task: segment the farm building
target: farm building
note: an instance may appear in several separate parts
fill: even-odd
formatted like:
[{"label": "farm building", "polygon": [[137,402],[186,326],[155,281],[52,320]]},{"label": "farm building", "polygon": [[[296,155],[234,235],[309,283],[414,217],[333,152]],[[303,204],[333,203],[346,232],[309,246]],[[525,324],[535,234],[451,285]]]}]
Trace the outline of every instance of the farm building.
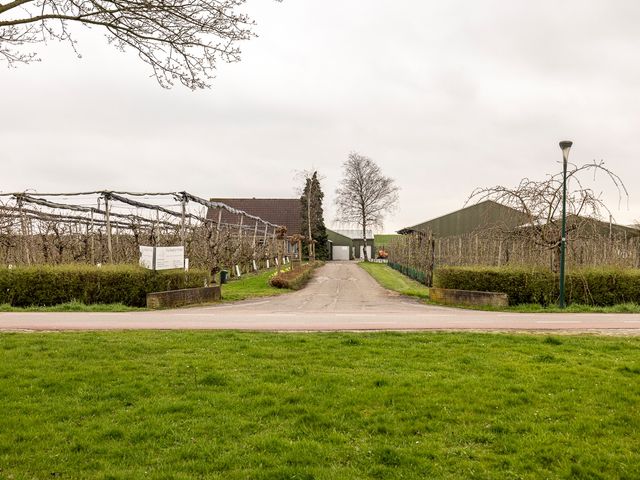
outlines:
[{"label": "farm building", "polygon": [[[505,231],[513,231],[519,228],[527,228],[529,220],[526,214],[520,211],[491,200],[481,202],[419,224],[401,229],[397,233],[404,234],[416,232],[430,232],[436,237],[440,238],[457,236],[484,231],[495,228]],[[586,232],[600,235],[627,238],[640,236],[640,231],[636,228],[580,217],[582,232]],[[577,217],[569,215],[567,219],[567,226],[574,224]]]},{"label": "farm building", "polygon": [[[328,240],[329,242],[330,258],[333,260],[347,260],[364,258],[364,254],[363,249],[365,244],[362,238],[362,231],[356,230],[333,230],[327,229]],[[375,256],[374,239],[373,231],[366,231],[366,245],[368,257],[373,259],[372,255]]]},{"label": "farm building", "polygon": [[445,237],[461,235],[474,232],[483,229],[498,227],[509,230],[526,223],[527,219],[526,215],[519,211],[490,200],[486,200],[442,216],[399,230],[398,233],[403,234],[415,232],[430,232],[437,237]]}]

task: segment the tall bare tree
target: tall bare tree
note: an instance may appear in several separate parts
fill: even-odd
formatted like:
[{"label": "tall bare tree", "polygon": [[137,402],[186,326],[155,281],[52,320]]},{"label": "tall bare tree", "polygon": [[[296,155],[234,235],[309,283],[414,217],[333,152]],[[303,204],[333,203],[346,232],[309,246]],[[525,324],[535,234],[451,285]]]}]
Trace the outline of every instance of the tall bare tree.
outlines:
[{"label": "tall bare tree", "polygon": [[339,186],[336,190],[336,197],[335,202],[337,206],[338,219],[343,222],[354,223],[361,227],[363,235],[365,261],[369,260],[366,247],[367,236],[366,231],[368,227],[382,226],[385,212],[392,210],[397,204],[399,188],[395,184],[394,180],[383,175],[378,165],[371,159],[356,152],[351,152],[343,165],[343,178]]},{"label": "tall bare tree", "polygon": [[[561,245],[562,199],[563,173],[559,172],[541,180],[522,179],[516,187],[499,186],[478,188],[472,192],[466,204],[489,199],[518,210],[524,214],[522,224],[517,228],[495,227],[500,231],[495,233],[503,237],[526,237],[535,244],[551,250],[559,250]],[[579,166],[570,163],[567,172],[567,236],[594,236],[600,221],[611,222],[613,216],[599,194],[592,189],[584,186],[581,178],[585,173],[602,174],[611,181],[618,191],[620,199],[629,195],[621,178],[609,169],[601,161],[589,163]]]},{"label": "tall bare tree", "polygon": [[237,11],[247,0],[12,0],[0,3],[0,60],[4,59],[11,66],[37,60],[36,54],[25,49],[27,45],[43,42],[48,38],[67,41],[76,52],[76,42],[71,35],[74,24],[96,27],[104,32],[109,42],[121,50],[131,49],[136,51],[141,60],[150,65],[157,80],[163,87],[170,87],[177,81],[192,89],[208,87],[213,78],[217,60],[232,62],[239,61],[241,53],[237,43],[255,36],[251,30],[255,23],[245,14]]}]

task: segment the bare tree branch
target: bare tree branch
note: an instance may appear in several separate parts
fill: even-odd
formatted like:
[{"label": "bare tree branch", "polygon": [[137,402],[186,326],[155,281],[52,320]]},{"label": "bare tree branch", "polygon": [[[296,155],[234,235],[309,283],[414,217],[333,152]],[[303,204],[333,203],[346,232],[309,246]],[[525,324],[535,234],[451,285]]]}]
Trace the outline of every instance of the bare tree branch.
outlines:
[{"label": "bare tree branch", "polygon": [[79,24],[103,28],[109,42],[121,50],[133,49],[143,61],[151,66],[154,76],[163,87],[172,87],[176,81],[192,89],[209,87],[218,61],[229,62],[239,61],[241,52],[238,43],[256,36],[252,31],[255,23],[245,14],[237,11],[247,0],[15,0],[4,5],[0,4],[0,59],[4,59],[9,66],[38,60],[34,53],[23,51],[24,45],[41,43],[48,38],[69,42],[75,51],[76,46],[69,30],[70,25]]}]

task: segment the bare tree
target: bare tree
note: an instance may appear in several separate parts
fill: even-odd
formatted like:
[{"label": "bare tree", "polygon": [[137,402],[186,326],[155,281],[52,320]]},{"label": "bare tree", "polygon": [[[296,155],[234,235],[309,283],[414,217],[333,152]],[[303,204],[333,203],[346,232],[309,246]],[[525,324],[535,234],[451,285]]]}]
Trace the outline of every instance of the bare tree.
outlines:
[{"label": "bare tree", "polygon": [[[489,199],[518,210],[523,214],[522,224],[516,228],[495,227],[501,231],[496,233],[503,237],[526,237],[535,244],[550,249],[560,250],[561,241],[563,172],[560,172],[540,181],[525,178],[515,187],[496,186],[478,188],[472,192],[466,203],[477,202]],[[599,194],[583,185],[580,177],[587,172],[604,174],[618,190],[620,199],[629,196],[626,188],[619,176],[603,165],[603,161],[578,166],[570,163],[567,173],[567,236],[571,232],[574,237],[581,235],[594,235],[598,227],[598,222],[604,220],[611,223],[612,215]]]},{"label": "bare tree", "polygon": [[68,42],[77,54],[76,43],[71,34],[72,24],[81,24],[90,27],[98,27],[106,34],[108,41],[121,50],[133,49],[143,61],[152,67],[154,76],[163,87],[170,87],[177,81],[192,89],[208,87],[213,77],[217,61],[234,62],[239,61],[241,52],[236,43],[253,38],[252,28],[255,24],[247,15],[236,11],[247,0],[11,0],[6,3],[0,3],[0,59],[6,60],[9,66],[38,60],[34,52],[24,51],[26,45],[44,42],[49,38]]},{"label": "bare tree", "polygon": [[343,165],[344,171],[342,181],[337,189],[335,202],[338,210],[338,217],[340,221],[357,224],[362,228],[364,247],[364,260],[369,261],[366,246],[366,233],[367,227],[382,226],[384,213],[393,209],[397,204],[399,188],[395,185],[394,180],[383,175],[378,165],[371,159],[352,151]]}]

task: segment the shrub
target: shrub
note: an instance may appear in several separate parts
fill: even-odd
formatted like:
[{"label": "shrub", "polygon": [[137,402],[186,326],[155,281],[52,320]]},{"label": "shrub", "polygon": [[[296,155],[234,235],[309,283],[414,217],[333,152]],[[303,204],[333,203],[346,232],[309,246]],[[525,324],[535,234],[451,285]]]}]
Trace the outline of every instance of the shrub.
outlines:
[{"label": "shrub", "polygon": [[155,272],[133,265],[111,265],[98,268],[91,265],[68,265],[21,267],[12,269],[0,268],[0,304],[6,303],[15,306],[49,306],[74,301],[90,304],[101,303],[121,303],[131,306],[146,306],[146,293],[202,286],[208,279],[208,273],[203,270],[192,270],[188,272],[177,270]]},{"label": "shrub", "polygon": [[[559,297],[559,276],[547,270],[526,268],[500,267],[444,267],[437,270],[434,281],[435,287],[507,293],[510,305],[533,303],[548,305],[556,302]],[[584,269],[567,272],[565,296],[568,303],[573,303],[589,305],[607,306],[629,302],[640,303],[640,270],[611,269]]]},{"label": "shrub", "polygon": [[323,264],[323,262],[318,261],[305,264],[300,268],[284,271],[271,277],[270,282],[271,285],[277,288],[286,288],[296,290],[303,288],[310,279],[314,270]]}]

